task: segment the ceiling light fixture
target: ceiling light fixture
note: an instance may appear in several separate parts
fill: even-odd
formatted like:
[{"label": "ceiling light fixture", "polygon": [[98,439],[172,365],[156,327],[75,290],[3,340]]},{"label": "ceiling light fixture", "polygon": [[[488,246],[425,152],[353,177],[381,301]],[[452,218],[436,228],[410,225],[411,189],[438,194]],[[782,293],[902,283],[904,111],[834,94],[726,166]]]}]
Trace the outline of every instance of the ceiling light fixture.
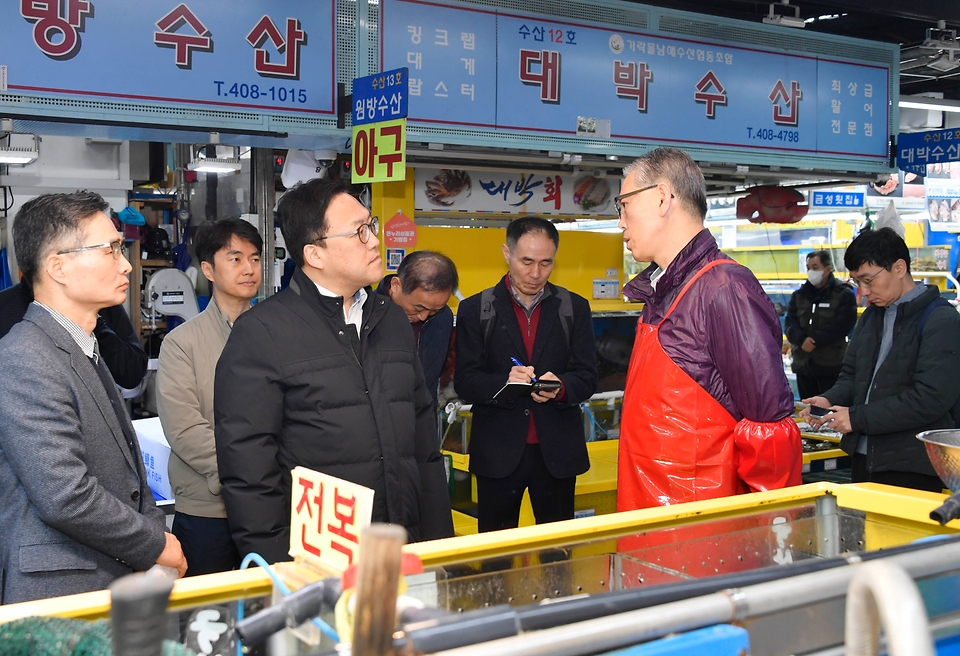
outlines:
[{"label": "ceiling light fixture", "polygon": [[235,146],[221,145],[219,141],[219,133],[211,132],[209,144],[195,144],[191,146],[191,160],[187,166],[187,170],[199,173],[233,173],[241,170],[239,147]]},{"label": "ceiling light fixture", "polygon": [[901,96],[899,103],[900,109],[917,109],[931,111],[940,111],[960,113],[960,101],[948,100],[919,96]]},{"label": "ceiling light fixture", "polygon": [[[800,9],[798,6],[789,4],[789,0],[781,0],[781,4],[771,3],[769,6],[769,11],[768,15],[763,17],[762,22],[766,24],[778,25],[786,27],[800,28],[804,28],[806,23],[804,19],[800,17]],[[784,13],[777,14],[774,8],[779,6],[781,9],[786,8],[795,10],[793,16]]]},{"label": "ceiling light fixture", "polygon": [[39,137],[34,134],[14,133],[13,128],[13,119],[1,119],[0,124],[0,160],[0,165],[27,165],[39,159]]}]

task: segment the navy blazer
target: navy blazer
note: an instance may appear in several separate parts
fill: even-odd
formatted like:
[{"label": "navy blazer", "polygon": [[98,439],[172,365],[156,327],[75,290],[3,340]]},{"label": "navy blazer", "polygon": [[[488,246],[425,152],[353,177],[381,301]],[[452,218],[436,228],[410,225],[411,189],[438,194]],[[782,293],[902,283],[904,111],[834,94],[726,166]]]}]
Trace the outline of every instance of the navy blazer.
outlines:
[{"label": "navy blazer", "polygon": [[[164,514],[154,504],[137,443],[130,447],[95,367],[64,328],[45,310],[32,304],[23,319],[0,342],[0,539],[0,603],[12,603],[103,589],[120,576],[152,567],[166,545]],[[125,417],[131,436],[135,432]]]},{"label": "navy blazer", "polygon": [[[542,307],[531,362],[526,362],[526,350],[509,291],[502,279],[494,289],[494,306],[496,313],[488,344],[484,344],[480,317],[481,293],[476,294],[460,303],[457,323],[455,387],[458,395],[473,406],[470,450],[470,470],[478,475],[500,479],[511,474],[520,462],[525,446],[531,412],[534,419],[542,456],[549,472],[556,478],[567,478],[581,474],[590,468],[580,404],[596,391],[598,380],[595,344],[590,307],[584,298],[572,293],[573,323],[568,343],[559,315],[560,303],[554,285],[547,283],[547,294],[540,303]],[[551,371],[562,380],[565,392],[565,399],[538,403],[527,395],[513,401],[492,400],[506,382],[512,365],[511,356],[534,366],[537,375]]]}]

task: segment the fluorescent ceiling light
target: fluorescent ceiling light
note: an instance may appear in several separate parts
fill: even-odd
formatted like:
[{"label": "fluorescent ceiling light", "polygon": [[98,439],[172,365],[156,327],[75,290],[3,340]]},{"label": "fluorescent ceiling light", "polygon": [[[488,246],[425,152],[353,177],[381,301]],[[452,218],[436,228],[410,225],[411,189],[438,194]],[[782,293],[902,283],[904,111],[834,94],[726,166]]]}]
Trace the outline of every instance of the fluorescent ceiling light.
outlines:
[{"label": "fluorescent ceiling light", "polygon": [[7,165],[27,165],[39,159],[39,138],[34,134],[16,133],[12,132],[12,122],[4,121],[4,127],[11,128],[0,134],[0,144],[6,144],[0,146],[0,164]]},{"label": "fluorescent ceiling light", "polygon": [[899,102],[899,108],[916,109],[931,111],[940,111],[960,113],[960,102],[935,98],[930,98],[919,96],[903,96]]},{"label": "fluorescent ceiling light", "polygon": [[775,3],[769,4],[769,11],[768,15],[763,17],[762,22],[766,24],[772,24],[786,27],[801,28],[805,27],[807,21],[800,17],[800,10],[798,6],[789,4],[789,0],[781,0],[780,8],[794,9],[794,15],[777,14],[773,8],[779,5]]},{"label": "fluorescent ceiling light", "polygon": [[241,170],[241,165],[239,161],[234,159],[220,158],[209,158],[191,162],[186,166],[190,171],[210,173],[233,173]]}]

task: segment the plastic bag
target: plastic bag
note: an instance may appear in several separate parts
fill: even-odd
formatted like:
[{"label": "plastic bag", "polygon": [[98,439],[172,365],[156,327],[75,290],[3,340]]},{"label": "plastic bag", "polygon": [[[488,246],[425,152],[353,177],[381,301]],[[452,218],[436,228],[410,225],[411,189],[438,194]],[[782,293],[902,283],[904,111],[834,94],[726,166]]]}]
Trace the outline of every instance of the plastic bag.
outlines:
[{"label": "plastic bag", "polygon": [[905,238],[905,228],[902,223],[900,216],[892,200],[878,213],[874,222],[874,229],[879,230],[885,227],[893,229],[901,238]]}]

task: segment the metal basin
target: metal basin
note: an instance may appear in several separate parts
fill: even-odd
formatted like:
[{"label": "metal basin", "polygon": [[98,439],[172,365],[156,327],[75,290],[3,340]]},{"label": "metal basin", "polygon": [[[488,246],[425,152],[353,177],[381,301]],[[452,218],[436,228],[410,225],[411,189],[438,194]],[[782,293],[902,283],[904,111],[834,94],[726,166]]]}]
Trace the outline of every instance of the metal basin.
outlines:
[{"label": "metal basin", "polygon": [[920,432],[916,438],[924,442],[928,456],[935,470],[941,479],[953,493],[960,491],[960,430],[949,429]]}]

